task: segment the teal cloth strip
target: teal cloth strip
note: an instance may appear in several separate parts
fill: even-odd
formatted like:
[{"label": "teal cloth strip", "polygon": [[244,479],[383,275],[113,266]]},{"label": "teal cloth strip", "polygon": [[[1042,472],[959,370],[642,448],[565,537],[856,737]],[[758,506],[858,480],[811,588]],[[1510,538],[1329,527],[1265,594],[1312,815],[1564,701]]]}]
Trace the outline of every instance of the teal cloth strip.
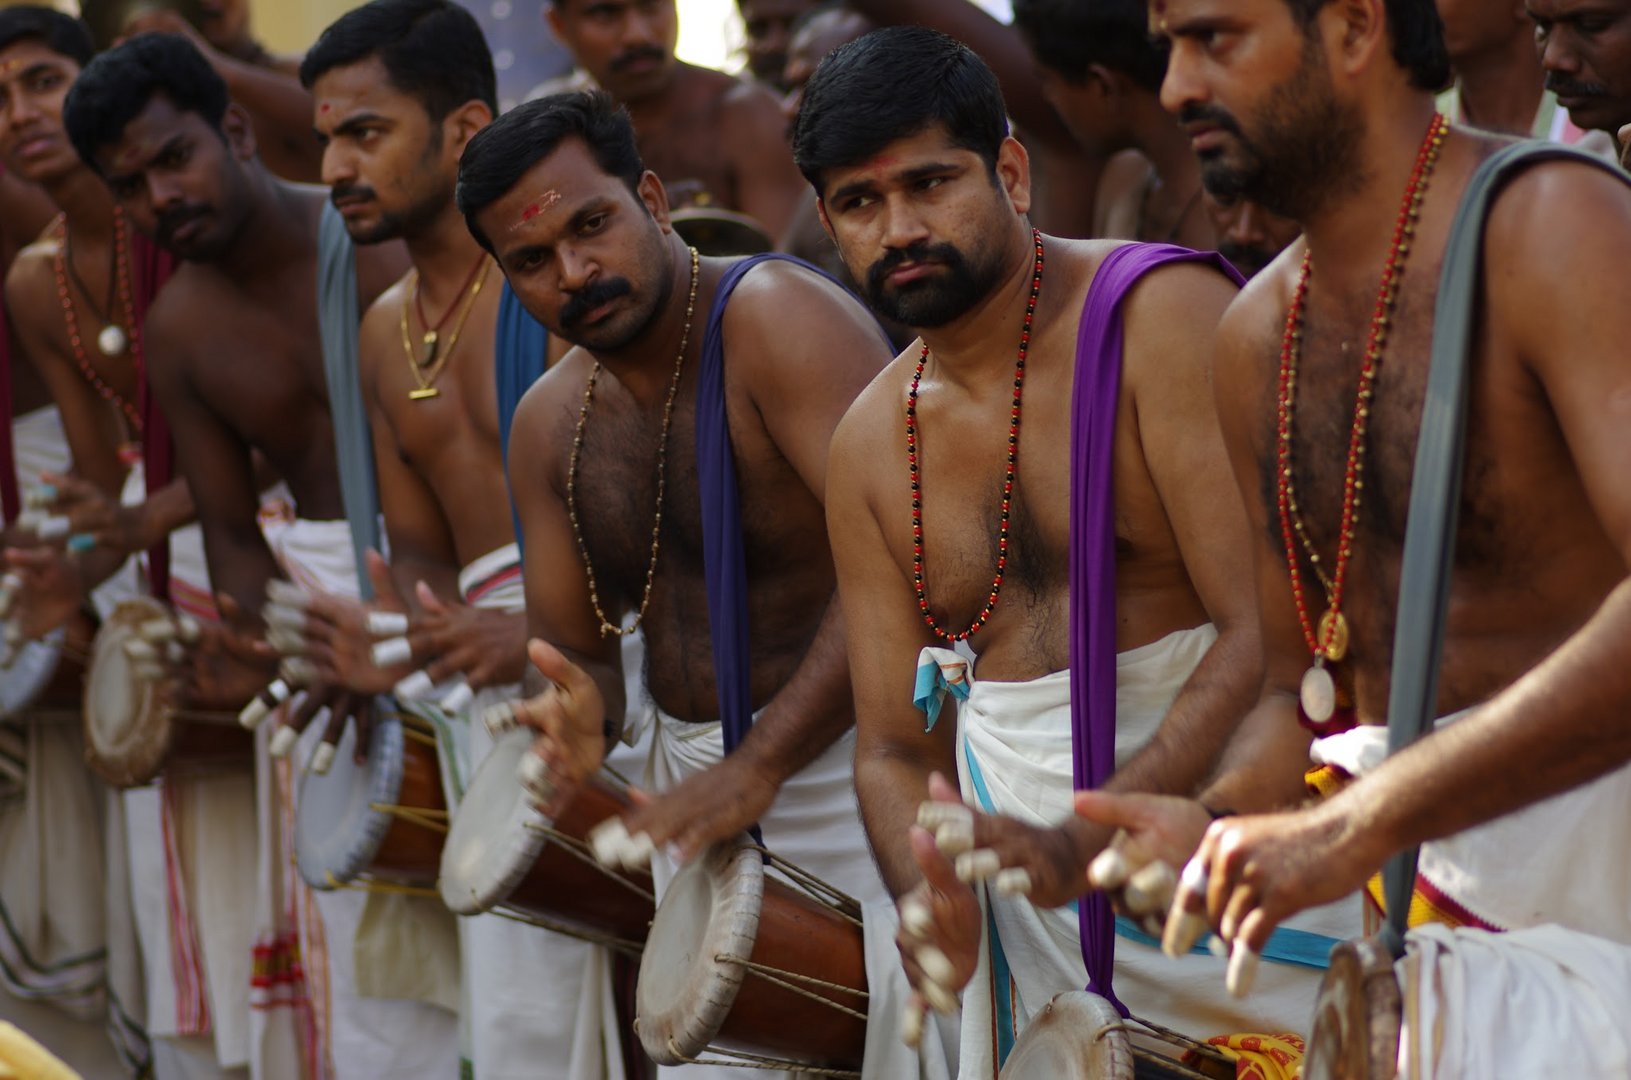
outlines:
[{"label": "teal cloth strip", "polygon": [[932,731],[937,721],[942,705],[947,694],[960,701],[966,700],[970,692],[966,682],[954,684],[947,681],[939,664],[932,662],[927,662],[919,665],[917,670],[913,698],[914,705],[925,714],[926,721],[925,732]]},{"label": "teal cloth strip", "polygon": [[[1275,929],[1261,955],[1262,959],[1277,963],[1323,970],[1328,968],[1330,951],[1339,943],[1339,939],[1285,927]],[[1161,948],[1160,940],[1145,932],[1129,919],[1118,915],[1115,919],[1115,930],[1118,936],[1155,948]],[[1210,935],[1206,935],[1191,950],[1192,954],[1210,954],[1206,943]]]},{"label": "teal cloth strip", "polygon": [[364,600],[373,598],[364,555],[368,549],[381,547],[377,485],[369,423],[358,376],[358,336],[360,317],[354,246],[339,214],[331,204],[325,204],[320,221],[318,242],[317,309],[342,498],[351,533],[359,584]]}]

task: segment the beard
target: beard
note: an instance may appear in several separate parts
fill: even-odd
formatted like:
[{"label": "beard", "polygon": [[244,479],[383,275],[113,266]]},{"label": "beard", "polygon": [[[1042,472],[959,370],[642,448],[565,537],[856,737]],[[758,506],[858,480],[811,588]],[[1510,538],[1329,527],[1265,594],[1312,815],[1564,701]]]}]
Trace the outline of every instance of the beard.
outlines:
[{"label": "beard", "polygon": [[1339,101],[1333,91],[1321,42],[1310,38],[1296,73],[1271,90],[1253,118],[1254,133],[1248,136],[1238,118],[1218,105],[1186,105],[1179,113],[1180,122],[1207,122],[1234,136],[1231,144],[1201,154],[1202,185],[1216,197],[1248,199],[1283,217],[1302,222],[1321,204],[1356,187],[1364,177],[1358,151],[1365,128],[1359,107]]},{"label": "beard", "polygon": [[[916,329],[940,327],[956,319],[971,309],[993,289],[1001,277],[1001,256],[985,247],[974,250],[972,258],[967,257],[953,244],[921,242],[905,248],[892,249],[868,268],[864,285],[867,301],[882,318]],[[941,265],[942,273],[896,286],[890,285],[886,279],[890,272],[905,263],[932,263]]]}]

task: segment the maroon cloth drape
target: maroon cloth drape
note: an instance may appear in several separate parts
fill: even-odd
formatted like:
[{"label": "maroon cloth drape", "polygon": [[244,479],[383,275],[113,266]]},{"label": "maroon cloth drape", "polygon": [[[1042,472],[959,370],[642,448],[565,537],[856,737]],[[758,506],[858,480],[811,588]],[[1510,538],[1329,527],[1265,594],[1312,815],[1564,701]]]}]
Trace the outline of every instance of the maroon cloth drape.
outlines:
[{"label": "maroon cloth drape", "polygon": [[[145,236],[134,234],[131,243],[132,337],[138,380],[138,408],[143,419],[142,450],[147,495],[151,496],[171,480],[174,472],[174,449],[169,428],[152,395],[147,377],[143,337],[146,315],[159,290],[169,278],[175,267],[175,258]],[[152,596],[163,599],[169,599],[169,545],[165,536],[149,552],[149,580]]]},{"label": "maroon cloth drape", "polygon": [[4,523],[10,524],[20,513],[20,498],[12,433],[11,342],[9,319],[4,303],[0,300],[0,414],[7,418],[0,428],[0,513]]}]

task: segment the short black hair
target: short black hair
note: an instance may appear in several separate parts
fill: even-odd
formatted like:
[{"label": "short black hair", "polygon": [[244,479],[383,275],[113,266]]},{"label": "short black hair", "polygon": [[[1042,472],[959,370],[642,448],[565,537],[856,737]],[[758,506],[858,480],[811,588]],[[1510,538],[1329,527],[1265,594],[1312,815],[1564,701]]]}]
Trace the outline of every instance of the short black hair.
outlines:
[{"label": "short black hair", "polygon": [[390,83],[397,89],[418,99],[434,122],[470,101],[480,101],[497,114],[496,78],[490,49],[477,20],[464,8],[448,0],[374,0],[344,14],[325,29],[301,62],[298,78],[308,90],[318,78],[333,68],[352,65],[377,55],[385,69]]},{"label": "short black hair", "polygon": [[494,247],[474,221],[477,214],[510,191],[526,171],[551,154],[569,137],[583,140],[603,172],[620,179],[635,192],[645,171],[627,111],[601,90],[554,94],[516,106],[476,133],[465,148],[459,166],[455,200],[474,238],[491,253]]},{"label": "short black hair", "polygon": [[77,153],[95,169],[95,152],[121,138],[126,127],[159,95],[164,96],[177,110],[198,114],[217,134],[224,136],[222,122],[230,101],[225,83],[187,37],[166,33],[144,33],[96,56],[82,71],[69,90],[64,107],[64,124]]},{"label": "short black hair", "polygon": [[36,40],[52,51],[85,67],[96,53],[89,29],[83,21],[48,7],[33,5],[18,5],[0,8],[0,49],[7,48],[21,40]]},{"label": "short black hair", "polygon": [[1143,89],[1158,93],[1166,72],[1168,50],[1150,37],[1146,0],[1012,0],[1013,21],[1039,63],[1070,82],[1082,83],[1093,65],[1101,66],[1125,74]]},{"label": "short black hair", "polygon": [[822,174],[826,169],[859,163],[893,142],[942,124],[954,145],[980,155],[994,175],[998,152],[1008,133],[1006,110],[997,80],[990,68],[966,44],[933,30],[914,25],[878,29],[833,50],[824,58],[805,87],[793,132],[794,161],[818,193],[823,192]]},{"label": "short black hair", "polygon": [[[1451,67],[1444,36],[1444,28],[1435,3],[1430,0],[1385,0],[1385,10],[1394,61],[1409,74],[1411,86],[1436,93],[1451,81]],[[1318,13],[1332,0],[1286,0],[1298,24],[1311,33]]]}]

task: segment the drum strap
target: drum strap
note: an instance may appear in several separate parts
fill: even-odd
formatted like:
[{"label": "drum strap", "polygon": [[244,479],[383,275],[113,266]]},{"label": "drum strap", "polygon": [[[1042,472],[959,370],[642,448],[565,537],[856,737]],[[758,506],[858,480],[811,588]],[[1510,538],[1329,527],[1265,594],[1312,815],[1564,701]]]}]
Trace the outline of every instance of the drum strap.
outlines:
[{"label": "drum strap", "polygon": [[738,486],[730,439],[725,398],[723,319],[730,297],[747,272],[764,261],[787,261],[839,284],[822,270],[791,256],[769,253],[740,259],[727,270],[717,286],[703,340],[695,419],[696,458],[702,513],[704,564],[713,659],[725,754],[733,752],[752,725],[753,713],[749,665],[748,591]]},{"label": "drum strap", "polygon": [[[1595,165],[1623,180],[1627,179],[1607,162],[1555,144],[1526,142],[1505,147],[1480,164],[1463,194],[1446,245],[1435,306],[1431,361],[1414,464],[1398,600],[1388,712],[1389,754],[1396,753],[1432,729],[1436,714],[1438,681],[1464,469],[1469,353],[1476,337],[1484,223],[1495,195],[1509,178],[1533,163],[1565,158]],[[1381,937],[1394,956],[1402,956],[1419,849],[1414,846],[1392,856],[1383,870],[1383,895],[1389,917]]]},{"label": "drum strap", "polygon": [[[544,372],[548,363],[548,331],[525,310],[506,278],[500,295],[495,338],[495,369],[500,447],[507,474],[509,440],[515,412],[527,390]],[[511,497],[511,514],[518,546],[523,542],[521,525]]]},{"label": "drum strap", "polygon": [[352,538],[359,590],[364,600],[373,598],[365,557],[368,548],[380,548],[379,503],[369,420],[358,374],[359,297],[355,263],[355,248],[337,209],[325,202],[320,219],[318,243],[317,310],[342,499]]},{"label": "drum strap", "polygon": [[[1114,445],[1124,335],[1120,307],[1127,292],[1150,270],[1173,263],[1196,262],[1213,266],[1239,286],[1243,279],[1222,257],[1170,245],[1128,244],[1112,251],[1101,264],[1089,288],[1080,321],[1072,399],[1069,523],[1069,654],[1074,786],[1078,789],[1099,788],[1114,770],[1116,715],[1116,655]],[[1115,918],[1105,895],[1096,892],[1081,899],[1078,911],[1082,953],[1092,991],[1110,1000],[1125,1016],[1127,1012],[1111,989]]]}]

